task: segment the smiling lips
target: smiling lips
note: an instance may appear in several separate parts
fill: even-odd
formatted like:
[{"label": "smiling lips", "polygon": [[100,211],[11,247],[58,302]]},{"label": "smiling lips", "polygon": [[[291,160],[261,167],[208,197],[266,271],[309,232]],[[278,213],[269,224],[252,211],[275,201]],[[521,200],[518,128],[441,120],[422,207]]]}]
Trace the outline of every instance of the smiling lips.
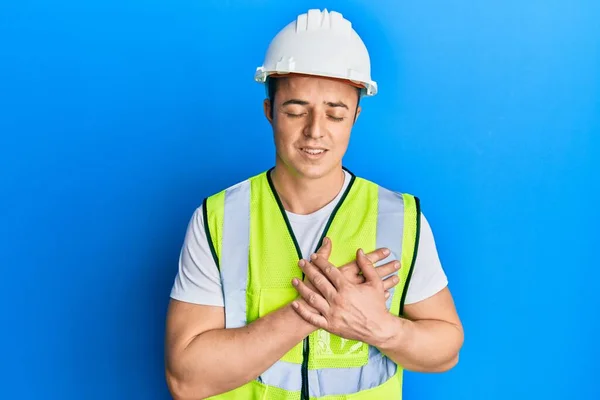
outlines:
[{"label": "smiling lips", "polygon": [[303,154],[312,159],[320,158],[324,153],[325,154],[327,150],[322,148],[303,147],[299,149],[302,151]]},{"label": "smiling lips", "polygon": [[302,148],[303,151],[309,154],[314,155],[320,154],[326,151],[325,149],[315,148]]}]

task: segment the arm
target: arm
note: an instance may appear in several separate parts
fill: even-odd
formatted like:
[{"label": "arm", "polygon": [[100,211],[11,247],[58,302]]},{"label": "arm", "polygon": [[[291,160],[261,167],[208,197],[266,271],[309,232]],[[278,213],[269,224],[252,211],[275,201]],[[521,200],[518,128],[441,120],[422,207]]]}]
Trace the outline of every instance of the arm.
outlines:
[{"label": "arm", "polygon": [[195,212],[189,223],[179,261],[179,270],[172,289],[171,300],[167,316],[165,346],[166,379],[172,395],[176,400],[204,398],[239,387],[260,375],[314,329],[300,318],[287,306],[273,312],[244,327],[225,330],[224,301],[219,271],[210,251],[204,225],[202,207]]},{"label": "arm", "polygon": [[371,338],[372,344],[398,364],[409,370],[421,372],[444,372],[455,366],[458,361],[458,352],[462,345],[464,337],[462,325],[456,312],[450,290],[446,288],[433,296],[423,301],[405,306],[405,319],[389,314],[385,321],[381,325],[381,332]]},{"label": "arm", "polygon": [[371,261],[357,256],[358,264],[364,275],[372,277],[363,285],[351,285],[328,269],[328,263],[322,259],[307,265],[306,272],[311,281],[319,280],[318,290],[309,290],[301,285],[297,286],[300,293],[311,305],[319,310],[321,314],[308,312],[303,305],[295,309],[308,321],[339,336],[360,340],[376,347],[390,358],[407,369],[420,372],[443,372],[455,366],[458,361],[458,353],[464,338],[463,329],[447,286],[448,281],[440,263],[432,232],[427,220],[421,215],[422,226],[416,263],[406,298],[403,318],[388,313],[381,298],[381,281],[372,273],[373,267]]},{"label": "arm", "polygon": [[458,361],[458,353],[464,338],[463,329],[450,292],[447,286],[448,282],[439,258],[432,230],[425,216],[421,213],[421,231],[416,262],[408,290],[402,319],[389,314],[387,322],[383,324],[384,330],[388,332],[388,338],[376,345],[385,354],[406,369],[421,372],[441,372],[451,369]]},{"label": "arm", "polygon": [[[169,309],[167,320],[166,348],[167,382],[175,400],[202,398],[225,392],[238,387],[254,379],[266,370],[294,346],[315,330],[315,327],[303,319],[287,305],[261,318],[242,328],[224,329],[224,309],[220,306],[207,306],[172,300]],[[340,268],[346,278],[357,283],[363,281],[359,274],[359,269],[354,261]],[[383,277],[388,275],[397,269],[396,263],[390,262],[377,268],[377,273]],[[384,248],[366,255],[372,263],[385,258]],[[329,257],[331,249],[327,240],[318,253],[325,258]],[[384,288],[392,287],[394,280],[384,280]],[[315,313],[302,299],[297,299],[303,306]],[[307,281],[308,288],[313,286]]]},{"label": "arm", "polygon": [[224,307],[206,306],[172,300],[168,311],[166,335],[166,377],[169,388],[175,400],[205,398],[234,389],[256,378],[314,330],[315,328],[298,316],[289,306],[285,306],[241,328],[224,329]]},{"label": "arm", "polygon": [[311,311],[303,304],[294,302],[293,307],[307,322],[344,338],[358,340],[379,348],[382,352],[404,368],[422,372],[441,372],[452,368],[458,360],[458,353],[463,341],[462,327],[456,313],[450,293],[446,288],[430,298],[406,307],[406,315],[413,319],[406,319],[390,314],[385,305],[384,286],[373,265],[360,250],[357,254],[357,261],[366,279],[364,283],[356,284],[349,281],[332,265],[320,256],[311,256],[312,263],[304,262],[301,266],[312,284],[312,288],[295,279],[294,283],[302,298],[317,311]]}]

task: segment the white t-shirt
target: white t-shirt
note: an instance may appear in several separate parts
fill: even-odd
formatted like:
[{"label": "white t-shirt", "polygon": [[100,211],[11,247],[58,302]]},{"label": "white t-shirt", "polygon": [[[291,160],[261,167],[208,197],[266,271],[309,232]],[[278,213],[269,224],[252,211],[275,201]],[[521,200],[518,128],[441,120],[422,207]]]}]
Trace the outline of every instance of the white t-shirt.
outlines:
[{"label": "white t-shirt", "polygon": [[[171,293],[173,299],[196,304],[215,306],[223,306],[224,302],[219,272],[212,256],[204,226],[202,206],[196,209],[190,220],[180,255],[178,271]],[[421,215],[421,227],[417,257],[404,304],[412,304],[431,297],[447,286],[448,282],[440,262],[431,229],[422,212]],[[316,249],[319,240],[330,216],[342,196],[350,181],[351,175],[345,171],[346,176],[343,188],[335,199],[319,210],[311,214],[302,215],[286,212],[295,236],[305,259]]]}]

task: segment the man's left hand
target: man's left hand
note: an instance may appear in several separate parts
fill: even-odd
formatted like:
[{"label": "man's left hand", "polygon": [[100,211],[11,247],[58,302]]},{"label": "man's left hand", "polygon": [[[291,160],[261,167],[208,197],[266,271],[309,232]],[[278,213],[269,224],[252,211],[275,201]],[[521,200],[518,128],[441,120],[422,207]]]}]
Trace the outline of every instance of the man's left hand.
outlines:
[{"label": "man's left hand", "polygon": [[301,259],[299,263],[300,267],[317,290],[314,290],[298,279],[293,280],[293,284],[307,304],[319,312],[308,309],[305,304],[296,301],[291,304],[301,317],[313,325],[343,338],[360,341],[371,344],[384,340],[390,333],[386,331],[390,315],[386,307],[386,287],[375,268],[360,248],[357,252],[357,263],[361,270],[365,279],[364,283],[352,283],[332,264],[323,255],[313,254],[310,262]]}]

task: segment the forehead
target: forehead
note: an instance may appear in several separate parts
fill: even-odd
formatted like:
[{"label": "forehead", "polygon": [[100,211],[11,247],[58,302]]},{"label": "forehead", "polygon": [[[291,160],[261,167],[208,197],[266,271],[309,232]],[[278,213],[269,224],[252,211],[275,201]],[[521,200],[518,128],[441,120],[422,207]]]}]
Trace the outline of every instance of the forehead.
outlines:
[{"label": "forehead", "polygon": [[322,77],[304,76],[287,76],[289,77],[277,78],[277,89],[278,95],[281,95],[280,100],[284,97],[301,97],[307,100],[314,99],[328,99],[332,100],[332,98],[343,99],[355,98],[357,95],[357,88],[348,83],[339,80],[335,80]]}]

